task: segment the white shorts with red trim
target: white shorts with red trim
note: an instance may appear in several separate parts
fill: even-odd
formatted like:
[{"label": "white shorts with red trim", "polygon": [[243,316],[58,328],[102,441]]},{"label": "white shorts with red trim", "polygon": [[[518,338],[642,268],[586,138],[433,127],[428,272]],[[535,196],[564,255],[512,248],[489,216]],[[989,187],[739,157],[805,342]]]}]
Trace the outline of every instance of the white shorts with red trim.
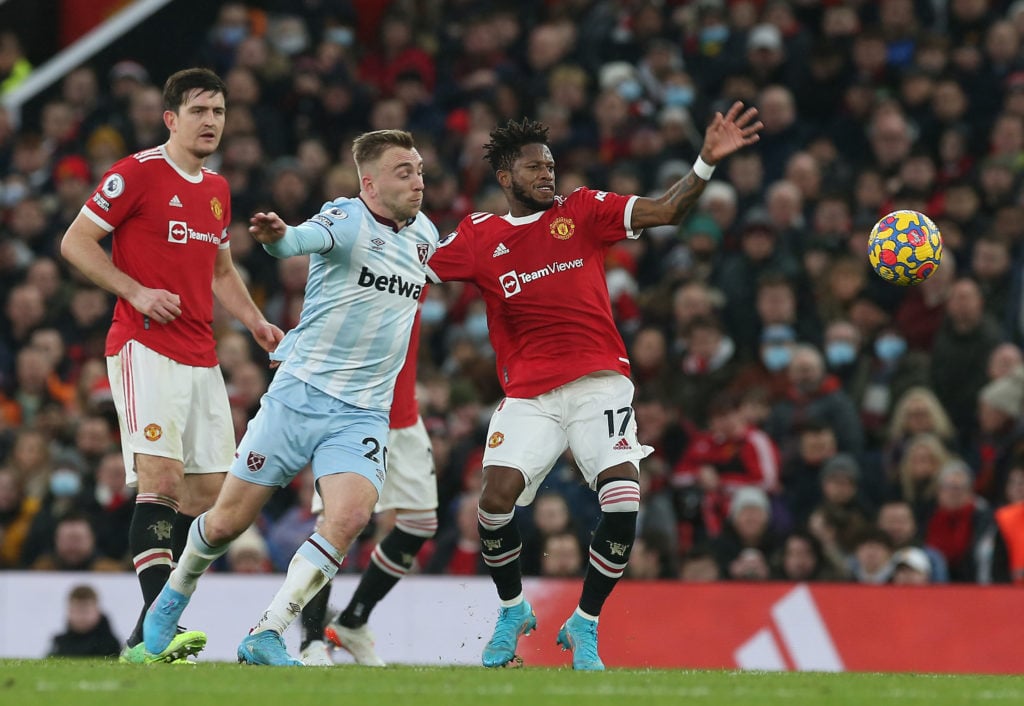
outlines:
[{"label": "white shorts with red trim", "polygon": [[[416,423],[409,427],[389,430],[387,449],[387,473],[375,512],[393,509],[412,510],[435,510],[438,505],[437,482],[431,441],[422,418],[418,417]],[[313,514],[321,513],[324,507],[318,492],[314,493],[311,505]]]},{"label": "white shorts with red trim", "polygon": [[227,472],[233,460],[235,444],[231,413],[222,372],[219,367],[197,367],[181,364],[135,341],[128,341],[117,355],[107,357],[108,376],[119,422],[127,485],[136,486],[134,454],[143,454],[174,459],[182,462],[186,474]]},{"label": "white shorts with red trim", "polygon": [[526,479],[526,486],[516,503],[521,506],[531,504],[538,489],[562,453],[568,448],[590,487],[595,488],[598,474],[611,467],[630,461],[639,469],[639,462],[653,451],[652,447],[641,445],[637,438],[637,428],[632,406],[634,387],[630,379],[618,373],[602,371],[580,378],[534,398],[505,398],[491,417],[482,466],[505,466],[518,469]]}]

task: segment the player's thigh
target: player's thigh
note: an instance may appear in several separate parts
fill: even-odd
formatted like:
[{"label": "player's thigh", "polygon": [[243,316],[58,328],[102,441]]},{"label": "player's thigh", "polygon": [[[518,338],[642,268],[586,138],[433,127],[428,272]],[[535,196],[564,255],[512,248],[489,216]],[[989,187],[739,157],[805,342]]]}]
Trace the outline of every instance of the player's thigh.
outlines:
[{"label": "player's thigh", "polygon": [[390,429],[388,437],[388,447],[386,477],[376,510],[380,512],[388,509],[431,510],[436,509],[438,502],[436,476],[432,445],[422,418],[418,418],[414,425],[399,429]]},{"label": "player's thigh", "polygon": [[271,396],[264,395],[258,412],[249,422],[245,433],[240,441],[230,468],[230,474],[242,480],[256,485],[280,487],[286,486],[310,460],[318,444],[331,431],[330,414],[310,415],[299,412]]},{"label": "player's thigh", "polygon": [[223,474],[231,467],[235,450],[234,427],[224,379],[220,368],[215,366],[210,368],[192,367],[191,404],[182,434],[184,470],[186,474]]},{"label": "player's thigh", "polygon": [[504,466],[519,470],[523,474],[526,485],[516,502],[520,505],[528,505],[533,499],[539,487],[555,462],[567,447],[567,438],[561,422],[562,411],[556,395],[549,393],[536,398],[505,398],[491,417],[483,459],[483,467]]},{"label": "player's thigh", "polygon": [[343,473],[353,473],[364,477],[373,485],[379,498],[386,477],[388,432],[388,414],[384,411],[366,410],[342,404],[331,413],[331,430],[324,434],[312,452],[312,471],[326,509],[331,505],[323,492],[320,481],[325,476]]},{"label": "player's thigh", "polygon": [[135,341],[128,341],[116,355],[107,357],[107,370],[113,399],[119,421],[127,484],[135,487],[138,482],[135,459],[136,454],[163,457],[183,463],[183,442],[182,433],[190,412],[192,369],[154,351]]},{"label": "player's thigh", "polygon": [[623,463],[632,463],[637,466],[653,449],[640,444],[637,438],[637,427],[632,405],[634,386],[627,377],[616,374],[588,376],[574,382],[565,388],[566,424],[569,446],[584,477],[590,486],[594,487],[598,475],[604,470]]}]

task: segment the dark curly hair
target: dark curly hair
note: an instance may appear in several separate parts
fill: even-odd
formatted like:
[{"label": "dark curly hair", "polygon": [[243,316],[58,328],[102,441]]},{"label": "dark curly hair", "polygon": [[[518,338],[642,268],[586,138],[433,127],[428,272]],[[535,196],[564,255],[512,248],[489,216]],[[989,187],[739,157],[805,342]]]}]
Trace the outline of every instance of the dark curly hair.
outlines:
[{"label": "dark curly hair", "polygon": [[532,144],[546,144],[548,135],[548,127],[542,123],[525,118],[519,123],[510,120],[503,128],[496,128],[490,132],[491,142],[484,145],[485,157],[495,171],[502,170],[511,170],[512,165],[524,146]]}]

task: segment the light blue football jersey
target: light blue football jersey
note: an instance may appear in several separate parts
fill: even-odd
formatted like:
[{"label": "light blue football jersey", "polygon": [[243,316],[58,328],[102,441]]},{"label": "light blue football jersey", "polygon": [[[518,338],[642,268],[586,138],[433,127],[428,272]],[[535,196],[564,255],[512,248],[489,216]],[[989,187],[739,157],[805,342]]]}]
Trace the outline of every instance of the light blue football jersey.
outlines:
[{"label": "light blue football jersey", "polygon": [[263,247],[274,257],[282,258],[305,253],[310,254],[310,268],[300,320],[269,357],[282,362],[275,380],[283,373],[295,377],[325,393],[362,409],[390,410],[396,378],[404,362],[419,298],[426,280],[425,262],[439,242],[437,227],[422,213],[398,232],[376,219],[360,198],[340,198],[325,204],[319,213],[300,225],[288,228],[284,239]]}]

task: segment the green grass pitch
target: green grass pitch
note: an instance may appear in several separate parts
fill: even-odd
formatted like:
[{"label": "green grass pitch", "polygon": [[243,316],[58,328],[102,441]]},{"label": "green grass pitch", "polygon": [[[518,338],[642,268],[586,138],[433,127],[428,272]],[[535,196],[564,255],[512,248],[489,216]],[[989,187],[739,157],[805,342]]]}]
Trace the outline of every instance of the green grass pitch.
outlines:
[{"label": "green grass pitch", "polygon": [[306,706],[336,706],[342,704],[364,706],[599,706],[685,706],[814,704],[863,706],[881,704],[936,706],[968,704],[1024,704],[1024,678],[1012,676],[974,676],[854,673],[839,674],[669,670],[614,670],[603,673],[575,673],[568,669],[535,668],[488,670],[482,668],[393,666],[381,670],[339,665],[333,668],[260,668],[221,663],[200,663],[193,665],[120,665],[110,660],[0,660],[0,704],[15,706],[114,706],[121,703],[136,706]]}]

